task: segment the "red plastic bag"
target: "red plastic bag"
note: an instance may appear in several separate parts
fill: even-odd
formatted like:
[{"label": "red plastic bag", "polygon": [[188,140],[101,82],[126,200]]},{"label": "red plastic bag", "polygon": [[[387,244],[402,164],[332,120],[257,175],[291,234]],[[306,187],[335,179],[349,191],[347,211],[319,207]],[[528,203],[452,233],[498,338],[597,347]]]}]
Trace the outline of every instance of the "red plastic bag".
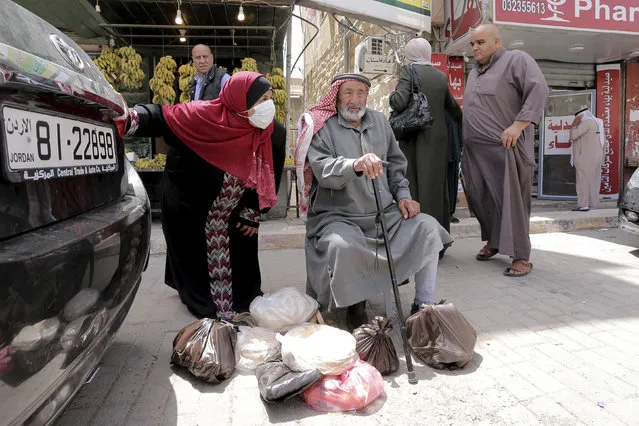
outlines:
[{"label": "red plastic bag", "polygon": [[362,409],[378,398],[384,392],[384,383],[381,374],[372,365],[359,360],[352,368],[338,376],[326,376],[312,386],[303,393],[304,400],[309,407],[316,411],[323,412],[336,412],[356,410]]}]

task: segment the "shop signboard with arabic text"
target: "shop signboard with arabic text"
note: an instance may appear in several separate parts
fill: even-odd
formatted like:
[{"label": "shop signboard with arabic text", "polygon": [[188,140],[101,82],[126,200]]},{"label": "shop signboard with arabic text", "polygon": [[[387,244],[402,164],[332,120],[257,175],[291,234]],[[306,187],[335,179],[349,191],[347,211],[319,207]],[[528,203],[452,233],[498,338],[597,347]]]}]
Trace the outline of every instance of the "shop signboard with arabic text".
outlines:
[{"label": "shop signboard with arabic text", "polygon": [[571,115],[544,117],[544,155],[571,155],[571,146],[570,131],[575,117],[572,113]]},{"label": "shop signboard with arabic text", "polygon": [[395,58],[391,55],[365,54],[364,57],[364,62],[362,71],[365,73],[390,74],[395,72],[396,64]]},{"label": "shop signboard with arabic text", "polygon": [[450,57],[444,54],[438,53],[433,53],[431,60],[433,66],[443,72],[447,76],[449,89],[451,94],[455,99],[459,105],[463,108],[463,97],[465,85],[465,63],[463,57]]},{"label": "shop signboard with arabic text", "polygon": [[639,74],[639,62],[626,63],[626,83],[625,112],[626,116],[625,123],[625,145],[624,167],[639,167]]},{"label": "shop signboard with arabic text", "polygon": [[597,65],[597,117],[603,120],[606,142],[602,172],[602,180],[600,194],[615,199],[619,196],[620,177],[621,124],[621,69],[620,64]]},{"label": "shop signboard with arabic text", "polygon": [[431,57],[432,66],[438,69],[448,76],[448,67],[449,69],[448,55],[440,53],[433,53]]},{"label": "shop signboard with arabic text", "polygon": [[465,86],[465,62],[463,57],[450,57],[449,60],[449,73],[448,71],[449,87],[452,95],[463,110],[463,101]]},{"label": "shop signboard with arabic text", "polygon": [[299,0],[296,4],[300,6],[337,14],[397,29],[422,31],[431,32],[431,0],[306,0]]},{"label": "shop signboard with arabic text", "polygon": [[494,23],[520,25],[555,28],[561,28],[588,31],[619,33],[639,34],[639,0],[493,0]]}]

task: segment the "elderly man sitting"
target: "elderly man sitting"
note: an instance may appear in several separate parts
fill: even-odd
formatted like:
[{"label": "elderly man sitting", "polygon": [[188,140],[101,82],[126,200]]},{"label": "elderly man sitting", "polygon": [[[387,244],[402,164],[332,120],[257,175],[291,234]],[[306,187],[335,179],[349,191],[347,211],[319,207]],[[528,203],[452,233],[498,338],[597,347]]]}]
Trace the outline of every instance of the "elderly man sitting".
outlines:
[{"label": "elderly man sitting", "polygon": [[382,113],[366,109],[367,98],[371,83],[367,78],[356,74],[345,74],[335,77],[330,92],[314,107],[300,118],[300,134],[296,150],[296,161],[302,213],[307,213],[306,255],[307,275],[307,292],[318,300],[324,310],[347,306],[347,322],[351,330],[368,321],[365,305],[367,299],[381,293],[391,291],[388,267],[380,229],[376,225],[377,208],[371,179],[377,179],[382,204],[385,208],[390,243],[398,281],[406,280],[415,275],[416,292],[411,312],[416,312],[422,304],[433,302],[439,251],[453,239],[433,217],[419,213],[420,205],[411,199],[406,173],[407,162],[396,140],[386,117]]}]

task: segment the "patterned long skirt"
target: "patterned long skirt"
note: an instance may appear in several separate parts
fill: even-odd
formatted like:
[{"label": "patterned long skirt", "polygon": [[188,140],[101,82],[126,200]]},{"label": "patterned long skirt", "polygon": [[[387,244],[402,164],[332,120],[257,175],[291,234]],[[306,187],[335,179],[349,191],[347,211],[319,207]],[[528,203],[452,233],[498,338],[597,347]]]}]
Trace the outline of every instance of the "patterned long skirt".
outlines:
[{"label": "patterned long skirt", "polygon": [[205,227],[205,231],[207,246],[210,291],[212,299],[216,306],[218,319],[231,320],[236,314],[233,308],[233,271],[231,263],[230,244],[230,238],[228,230],[229,219],[244,191],[242,183],[239,179],[227,173],[224,177],[223,185],[219,195],[211,206]]}]

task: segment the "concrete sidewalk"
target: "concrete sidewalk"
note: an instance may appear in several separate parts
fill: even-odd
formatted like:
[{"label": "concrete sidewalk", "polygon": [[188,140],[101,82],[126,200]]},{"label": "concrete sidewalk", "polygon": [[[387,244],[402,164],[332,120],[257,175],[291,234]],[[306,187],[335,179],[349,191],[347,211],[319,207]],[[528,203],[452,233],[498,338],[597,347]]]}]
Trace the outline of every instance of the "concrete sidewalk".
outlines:
[{"label": "concrete sidewalk", "polygon": [[[611,228],[618,226],[618,208],[608,208],[583,212],[575,212],[555,209],[556,205],[546,204],[533,209],[530,222],[530,230],[531,234],[554,232],[563,232],[592,229]],[[259,246],[261,250],[295,249],[304,247],[305,227],[304,223],[301,219],[289,216],[289,218],[265,221],[260,225],[259,240]],[[475,218],[470,218],[467,209],[458,209],[459,213],[460,223],[451,224],[451,234],[456,240],[461,238],[480,237],[481,233],[479,224]],[[151,253],[155,255],[166,253],[166,246],[159,222],[154,222],[151,246]],[[608,202],[607,207],[612,203]]]},{"label": "concrete sidewalk", "polygon": [[[299,397],[275,406],[261,403],[255,375],[237,374],[220,384],[208,385],[169,365],[173,338],[180,329],[194,320],[173,290],[163,284],[164,256],[153,256],[131,311],[91,382],[84,386],[55,426],[146,425],[176,426],[213,425],[424,425],[637,425],[639,417],[639,293],[639,238],[616,229],[562,233],[549,233],[532,235],[534,271],[525,278],[509,278],[501,275],[510,260],[502,255],[483,263],[473,259],[480,243],[473,239],[458,239],[439,265],[437,296],[454,303],[479,332],[473,362],[462,371],[437,371],[417,363],[418,385],[408,385],[398,328],[391,333],[400,358],[399,372],[385,378],[385,395],[364,410],[355,413],[323,414],[310,410]],[[260,251],[264,292],[291,286],[303,289],[306,275],[303,249]],[[405,311],[409,308],[415,287],[411,284],[400,288]],[[383,299],[378,296],[369,306],[369,315],[384,314]]]}]

